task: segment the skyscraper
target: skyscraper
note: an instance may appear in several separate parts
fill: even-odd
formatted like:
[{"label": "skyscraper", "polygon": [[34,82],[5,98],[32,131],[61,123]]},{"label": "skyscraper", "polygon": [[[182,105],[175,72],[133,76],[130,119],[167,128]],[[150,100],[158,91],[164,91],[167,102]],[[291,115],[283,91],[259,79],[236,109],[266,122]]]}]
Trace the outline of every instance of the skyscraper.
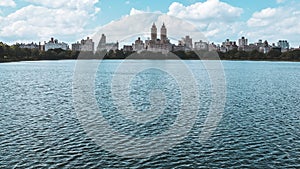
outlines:
[{"label": "skyscraper", "polygon": [[170,51],[172,49],[172,45],[167,37],[167,30],[165,24],[163,24],[160,30],[160,39],[157,38],[157,28],[154,22],[151,28],[151,39],[145,41],[145,42],[144,46],[146,50],[153,51]]},{"label": "skyscraper", "polygon": [[248,47],[248,39],[244,38],[246,37],[240,37],[242,38],[238,39],[238,50],[243,51],[245,51]]},{"label": "skyscraper", "polygon": [[248,39],[247,39],[244,37],[240,38],[242,39],[238,39],[238,44],[240,47],[244,47],[248,45]]},{"label": "skyscraper", "polygon": [[277,44],[279,48],[280,47],[283,49],[289,49],[289,44],[287,40],[279,40]]},{"label": "skyscraper", "polygon": [[98,51],[104,50],[106,45],[106,36],[103,34],[102,34],[98,45],[97,48]]},{"label": "skyscraper", "polygon": [[185,47],[187,47],[190,51],[193,47],[192,38],[189,37],[191,36],[186,36],[182,38],[183,43]]},{"label": "skyscraper", "polygon": [[167,30],[164,23],[163,24],[161,28],[161,32],[159,33],[161,33],[160,38],[163,43],[165,43],[167,39]]},{"label": "skyscraper", "polygon": [[102,35],[99,43],[102,44],[106,44],[106,37],[103,33]]},{"label": "skyscraper", "polygon": [[151,30],[151,39],[152,41],[156,41],[157,37],[157,29],[155,23],[153,23]]}]

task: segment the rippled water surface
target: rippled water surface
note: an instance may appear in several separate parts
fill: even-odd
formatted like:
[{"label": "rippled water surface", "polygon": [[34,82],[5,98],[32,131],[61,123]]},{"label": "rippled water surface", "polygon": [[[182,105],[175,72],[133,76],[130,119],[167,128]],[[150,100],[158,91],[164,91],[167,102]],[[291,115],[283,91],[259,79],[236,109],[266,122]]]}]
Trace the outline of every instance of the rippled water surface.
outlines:
[{"label": "rippled water surface", "polygon": [[[147,158],[125,158],[98,145],[92,137],[91,139],[77,117],[73,102],[73,80],[76,61],[40,61],[36,62],[0,63],[0,111],[0,168],[228,168],[300,168],[300,63],[278,62],[248,62],[226,61],[222,62],[226,79],[226,103],[222,118],[213,134],[206,142],[200,143],[198,137],[209,110],[211,102],[211,85],[207,72],[200,61],[188,61],[184,62],[194,74],[198,85],[200,102],[197,119],[186,136],[181,142],[164,152]],[[126,112],[126,107],[118,108],[117,103],[111,93],[111,82],[117,68],[123,61],[115,60],[111,61],[107,60],[101,63],[95,79],[95,97],[101,114],[112,128],[122,134],[137,138],[154,137],[169,130],[176,119],[181,108],[182,94],[178,81],[168,73],[158,69],[147,69],[135,75],[133,79],[127,79],[131,71],[117,72],[118,77],[124,78],[124,83],[129,81],[130,87],[128,94],[131,103],[138,112],[162,111],[154,116],[149,115],[149,121],[142,124],[124,117],[122,112]],[[180,71],[179,61],[160,61],[140,60],[129,62],[133,68],[142,64],[159,64]],[[190,88],[185,88],[187,92],[193,93]],[[96,61],[85,61],[91,64]],[[119,101],[125,99],[120,96]]]}]

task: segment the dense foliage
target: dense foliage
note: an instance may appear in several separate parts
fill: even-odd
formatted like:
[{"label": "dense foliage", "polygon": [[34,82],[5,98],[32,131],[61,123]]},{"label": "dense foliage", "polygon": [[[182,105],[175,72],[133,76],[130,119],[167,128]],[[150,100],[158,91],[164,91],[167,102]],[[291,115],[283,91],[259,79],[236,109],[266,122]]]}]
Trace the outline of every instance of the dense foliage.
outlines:
[{"label": "dense foliage", "polygon": [[57,49],[45,51],[41,51],[37,49],[33,49],[21,48],[17,45],[12,45],[10,46],[1,42],[0,43],[0,62],[18,61],[31,60],[49,60],[68,59],[76,59],[78,55],[79,52],[66,51],[61,49]]},{"label": "dense foliage", "polygon": [[48,60],[71,59],[123,59],[127,58],[136,59],[176,59],[176,57],[180,59],[197,59],[206,59],[210,60],[214,59],[231,60],[267,60],[290,61],[300,61],[300,50],[295,50],[282,53],[277,50],[272,50],[266,54],[260,52],[256,50],[249,52],[234,50],[229,51],[225,53],[220,52],[194,51],[181,51],[171,52],[175,55],[165,55],[161,53],[152,53],[148,51],[136,52],[124,52],[123,50],[109,51],[108,52],[104,51],[94,53],[92,52],[77,52],[68,50],[56,49],[45,51],[41,51],[37,49],[31,49],[21,48],[17,45],[12,45],[10,46],[1,42],[0,43],[0,62],[22,61],[39,60]]},{"label": "dense foliage", "polygon": [[271,60],[278,61],[300,61],[300,51],[299,49],[295,49],[297,50],[294,50],[282,53],[280,51],[276,50],[272,50],[266,54],[260,52],[256,50],[254,50],[250,52],[240,51],[234,50],[223,53],[219,52],[219,55],[222,60],[266,60],[273,61]]}]

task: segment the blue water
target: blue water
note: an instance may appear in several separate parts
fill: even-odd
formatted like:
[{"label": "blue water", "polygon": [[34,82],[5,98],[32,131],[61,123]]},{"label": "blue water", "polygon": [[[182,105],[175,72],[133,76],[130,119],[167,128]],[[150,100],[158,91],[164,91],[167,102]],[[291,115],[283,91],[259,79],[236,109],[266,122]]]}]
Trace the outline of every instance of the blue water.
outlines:
[{"label": "blue water", "polygon": [[[0,63],[0,111],[0,168],[230,168],[300,168],[300,63],[278,62],[223,61],[226,83],[226,89],[225,108],[221,119],[212,135],[204,142],[199,142],[199,137],[211,103],[211,85],[207,71],[200,61],[185,61],[185,63],[194,74],[197,84],[200,99],[197,118],[186,136],[183,140],[166,151],[147,158],[125,158],[116,153],[107,150],[105,146],[101,146],[88,134],[77,115],[74,106],[73,89],[74,71],[76,67],[76,61],[39,61],[33,62]],[[116,73],[117,66],[123,62],[116,59],[112,61],[106,60],[101,63],[95,78],[95,95],[99,110],[112,128],[122,134],[138,138],[154,137],[169,130],[171,125],[176,121],[183,97],[179,87],[179,82],[166,72],[158,69],[148,69],[139,73],[132,79],[128,79],[129,73],[125,72]],[[130,89],[128,93],[133,106],[137,111],[144,111],[151,110],[151,91],[157,91],[164,94],[156,104],[165,101],[164,105],[155,106],[164,112],[147,123],[137,123],[127,118],[123,118],[111,93],[111,85],[112,77],[117,76],[129,81]],[[132,67],[137,67],[142,64],[159,64],[180,71],[179,61],[161,61],[139,60],[130,62]],[[188,87],[187,92],[194,93]],[[126,112],[126,107],[121,110]]]}]

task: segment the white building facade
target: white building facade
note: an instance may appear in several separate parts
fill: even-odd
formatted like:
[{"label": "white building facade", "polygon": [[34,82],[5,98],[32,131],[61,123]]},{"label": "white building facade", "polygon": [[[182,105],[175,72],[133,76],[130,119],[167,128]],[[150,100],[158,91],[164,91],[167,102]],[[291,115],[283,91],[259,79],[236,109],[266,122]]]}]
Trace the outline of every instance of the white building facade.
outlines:
[{"label": "white building facade", "polygon": [[69,48],[68,44],[63,42],[60,42],[60,44],[56,38],[55,41],[52,37],[51,40],[47,43],[45,43],[45,51],[47,51],[51,49],[59,49],[59,48],[64,50],[68,50]]}]

